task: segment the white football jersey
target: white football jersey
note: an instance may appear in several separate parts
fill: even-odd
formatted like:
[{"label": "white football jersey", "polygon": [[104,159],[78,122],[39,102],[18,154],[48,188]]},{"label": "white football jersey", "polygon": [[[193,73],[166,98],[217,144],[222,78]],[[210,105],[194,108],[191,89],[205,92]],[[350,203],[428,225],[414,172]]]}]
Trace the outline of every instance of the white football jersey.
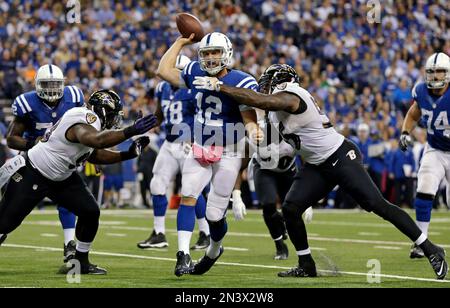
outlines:
[{"label": "white football jersey", "polygon": [[291,144],[304,161],[311,164],[318,165],[322,163],[336,151],[342,144],[345,138],[334,129],[328,118],[320,109],[310,93],[296,83],[289,82],[278,85],[272,93],[283,92],[288,92],[297,95],[306,103],[307,107],[303,113],[297,114],[293,114],[283,111],[269,112],[269,118],[271,122],[278,126],[280,133],[285,141]]},{"label": "white football jersey", "polygon": [[66,135],[67,130],[76,124],[82,123],[90,125],[100,132],[101,126],[100,120],[94,112],[85,107],[77,107],[69,110],[63,116],[54,126],[47,131],[43,138],[38,144],[28,151],[28,156],[33,166],[45,177],[54,181],[62,181],[68,178],[76,169],[80,165],[85,162],[90,155],[94,150],[93,148],[67,140]]}]

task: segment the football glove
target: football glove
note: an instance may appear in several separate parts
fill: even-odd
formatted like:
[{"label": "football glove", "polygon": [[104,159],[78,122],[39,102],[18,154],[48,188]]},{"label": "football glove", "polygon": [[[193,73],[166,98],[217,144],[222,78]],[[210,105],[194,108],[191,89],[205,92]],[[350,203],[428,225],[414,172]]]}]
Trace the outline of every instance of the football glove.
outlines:
[{"label": "football glove", "polygon": [[211,91],[215,91],[219,92],[220,90],[220,85],[224,83],[220,81],[215,77],[207,77],[197,76],[193,82],[192,84],[194,85],[196,89],[202,89]]},{"label": "football glove", "polygon": [[142,113],[139,113],[138,117],[134,124],[129,126],[128,127],[124,129],[124,133],[127,139],[133,136],[138,135],[144,134],[152,128],[156,126],[157,121],[157,117],[153,114],[151,113],[143,117],[142,118]]},{"label": "football glove", "polygon": [[404,152],[408,149],[408,147],[412,145],[413,143],[412,139],[408,132],[402,132],[401,137],[400,135],[399,145],[400,149]]},{"label": "football glove", "polygon": [[234,190],[232,193],[233,202],[232,204],[232,208],[235,220],[238,221],[243,219],[246,214],[246,207],[241,197],[241,191],[239,190]]},{"label": "football glove", "polygon": [[136,157],[140,155],[144,149],[150,142],[150,138],[147,136],[142,136],[133,141],[133,142],[130,146],[128,151],[131,156]]}]

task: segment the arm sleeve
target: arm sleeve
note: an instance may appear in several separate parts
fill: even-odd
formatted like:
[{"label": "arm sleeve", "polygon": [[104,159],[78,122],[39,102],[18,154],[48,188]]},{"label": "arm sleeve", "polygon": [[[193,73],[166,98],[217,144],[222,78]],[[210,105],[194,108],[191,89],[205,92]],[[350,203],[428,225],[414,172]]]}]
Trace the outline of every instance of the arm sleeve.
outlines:
[{"label": "arm sleeve", "polygon": [[198,71],[200,70],[200,66],[198,62],[197,61],[193,61],[186,65],[185,68],[182,70],[181,75],[181,79],[185,84],[187,88],[191,89],[192,87],[192,83],[194,80],[196,75],[198,75]]},{"label": "arm sleeve", "polygon": [[17,97],[16,98],[12,104],[12,111],[13,115],[19,118],[24,118],[27,111],[26,107],[23,102],[21,97],[22,95]]}]

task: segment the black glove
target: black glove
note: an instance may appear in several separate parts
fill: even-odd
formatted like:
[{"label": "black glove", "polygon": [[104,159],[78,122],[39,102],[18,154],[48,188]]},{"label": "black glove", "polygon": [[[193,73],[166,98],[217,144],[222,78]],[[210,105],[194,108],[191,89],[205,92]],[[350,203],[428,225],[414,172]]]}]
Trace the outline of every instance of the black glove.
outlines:
[{"label": "black glove", "polygon": [[[138,117],[134,124],[124,129],[124,134],[127,139],[131,137],[136,135],[140,135],[145,133],[152,128],[156,126],[157,121],[157,117],[154,114],[150,113],[150,114],[144,117]],[[140,116],[142,116],[142,113],[140,113]]]},{"label": "black glove", "polygon": [[150,138],[147,136],[142,136],[133,141],[128,150],[129,154],[135,157],[139,156],[147,145],[150,143]]},{"label": "black glove", "polygon": [[412,139],[408,132],[402,132],[401,137],[400,135],[399,145],[400,149],[404,152],[408,149],[408,147],[412,145],[413,143]]}]

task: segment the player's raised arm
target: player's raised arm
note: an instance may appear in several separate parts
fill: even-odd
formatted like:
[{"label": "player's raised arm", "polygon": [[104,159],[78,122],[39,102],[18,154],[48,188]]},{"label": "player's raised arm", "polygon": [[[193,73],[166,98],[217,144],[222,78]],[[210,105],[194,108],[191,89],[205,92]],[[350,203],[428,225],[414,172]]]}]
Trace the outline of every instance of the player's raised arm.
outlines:
[{"label": "player's raised arm", "polygon": [[156,125],[157,119],[152,113],[139,119],[132,125],[120,130],[113,130],[99,131],[90,125],[81,123],[73,126],[66,132],[67,139],[72,142],[78,142],[86,146],[96,149],[103,149],[112,147],[136,135],[140,135],[145,133]]},{"label": "player's raised arm", "polygon": [[166,52],[161,59],[156,74],[161,78],[165,80],[171,84],[176,87],[185,87],[184,81],[181,78],[181,71],[176,67],[176,63],[177,57],[184,46],[188,45],[193,43],[194,33],[188,38],[179,37],[175,42]]},{"label": "player's raised arm", "polygon": [[138,157],[150,142],[149,137],[145,136],[138,138],[132,143],[127,151],[117,152],[119,151],[114,151],[103,149],[97,149],[92,153],[88,159],[89,162],[95,164],[112,164],[131,159]]}]

